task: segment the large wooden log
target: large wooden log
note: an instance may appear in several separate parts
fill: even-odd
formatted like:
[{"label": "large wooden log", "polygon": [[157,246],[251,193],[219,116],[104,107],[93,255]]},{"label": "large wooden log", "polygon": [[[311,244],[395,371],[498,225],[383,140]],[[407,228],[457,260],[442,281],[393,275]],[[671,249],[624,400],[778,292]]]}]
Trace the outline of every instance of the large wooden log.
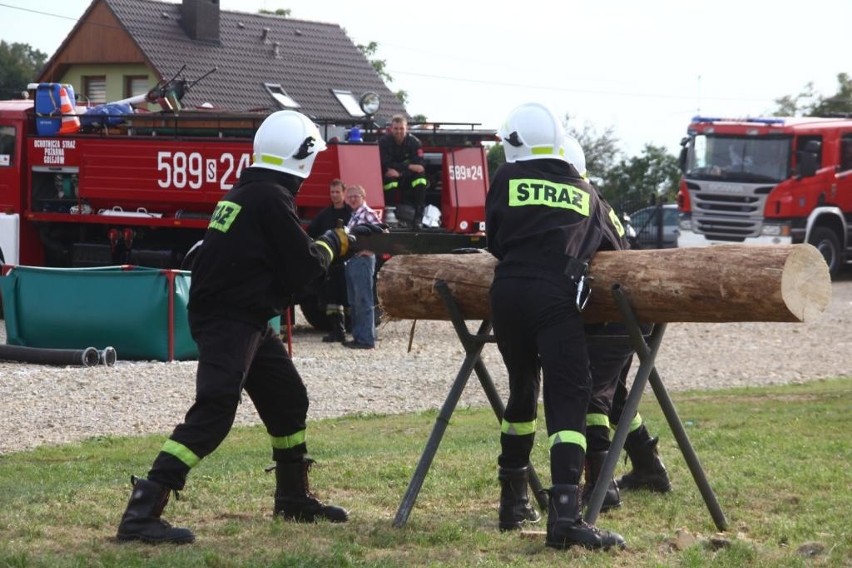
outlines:
[{"label": "large wooden log", "polygon": [[[627,297],[638,319],[647,322],[799,322],[812,320],[825,310],[831,298],[831,282],[826,263],[820,253],[810,244],[761,246],[729,245],[661,250],[606,251],[598,253],[589,266],[593,292],[583,317],[589,323],[622,320],[611,290],[617,284]],[[440,280],[446,281],[465,319],[487,319],[490,315],[488,292],[497,261],[491,254],[484,252],[475,254],[399,255],[387,261],[378,273],[377,292],[384,314],[391,318],[449,320],[448,311],[434,284]]]}]

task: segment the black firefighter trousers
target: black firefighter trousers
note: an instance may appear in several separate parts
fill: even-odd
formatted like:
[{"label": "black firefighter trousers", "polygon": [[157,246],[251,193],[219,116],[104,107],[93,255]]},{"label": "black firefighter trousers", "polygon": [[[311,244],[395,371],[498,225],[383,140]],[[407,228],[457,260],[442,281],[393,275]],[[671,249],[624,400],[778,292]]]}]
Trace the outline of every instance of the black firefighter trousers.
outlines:
[{"label": "black firefighter trousers", "polygon": [[234,421],[243,389],[248,394],[273,441],[273,459],[277,461],[298,461],[307,451],[304,439],[308,406],[307,390],[282,341],[271,327],[262,328],[240,321],[202,315],[190,312],[189,320],[192,336],[199,348],[195,401],[185,416],[184,422],[176,427],[158,455],[148,475],[149,479],[175,490],[182,489],[191,468],[216,449],[229,433]]},{"label": "black firefighter trousers", "polygon": [[[559,440],[550,439],[551,479],[553,484],[579,484],[585,453],[586,414],[591,395],[591,382],[583,321],[575,305],[575,286],[567,278],[557,277],[536,278],[498,276],[492,283],[490,298],[493,327],[499,349],[507,369],[509,381],[509,396],[504,414],[504,423],[522,424],[534,422],[536,418],[539,389],[541,383],[546,426],[549,439],[558,436]],[[505,431],[501,436],[501,455],[498,462],[501,467],[522,467],[528,463],[534,436],[507,435]]]}]

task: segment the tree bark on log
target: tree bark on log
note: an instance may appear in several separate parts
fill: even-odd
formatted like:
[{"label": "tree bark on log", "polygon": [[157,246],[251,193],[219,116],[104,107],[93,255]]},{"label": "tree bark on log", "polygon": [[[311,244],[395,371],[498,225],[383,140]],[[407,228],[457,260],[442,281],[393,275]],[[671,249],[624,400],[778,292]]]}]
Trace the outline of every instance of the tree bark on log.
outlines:
[{"label": "tree bark on log", "polygon": [[[590,264],[592,294],[583,315],[587,324],[622,320],[612,294],[613,285],[620,286],[639,321],[651,323],[682,322],[798,322],[813,320],[825,310],[831,298],[831,282],[827,266],[821,254],[810,244],[759,246],[733,245],[655,250],[606,251],[598,253]],[[490,318],[489,290],[497,260],[487,252],[472,254],[398,255],[387,261],[378,273],[377,292],[384,315],[396,319],[450,320],[449,313],[434,284],[440,279],[446,282],[464,318],[481,320]]]}]

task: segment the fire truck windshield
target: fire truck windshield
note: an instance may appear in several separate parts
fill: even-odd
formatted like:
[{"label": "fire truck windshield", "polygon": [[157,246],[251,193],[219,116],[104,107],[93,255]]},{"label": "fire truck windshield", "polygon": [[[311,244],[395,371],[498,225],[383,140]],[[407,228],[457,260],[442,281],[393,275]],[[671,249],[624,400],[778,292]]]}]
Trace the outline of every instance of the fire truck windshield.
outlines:
[{"label": "fire truck windshield", "polygon": [[777,136],[767,137],[696,134],[691,140],[687,161],[686,177],[696,179],[719,179],[742,182],[780,182],[789,176],[791,138]]}]

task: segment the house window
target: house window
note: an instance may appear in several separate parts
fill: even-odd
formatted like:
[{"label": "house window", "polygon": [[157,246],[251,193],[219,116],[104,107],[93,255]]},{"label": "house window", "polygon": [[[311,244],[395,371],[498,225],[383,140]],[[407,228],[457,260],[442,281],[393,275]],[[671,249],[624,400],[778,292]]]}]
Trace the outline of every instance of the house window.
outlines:
[{"label": "house window", "polygon": [[88,102],[97,104],[106,103],[106,76],[83,76],[83,87],[82,92],[86,97]]},{"label": "house window", "polygon": [[294,99],[289,96],[280,84],[265,83],[264,85],[266,89],[279,105],[284,108],[300,108],[300,106]]},{"label": "house window", "polygon": [[14,157],[16,131],[14,127],[8,126],[0,126],[0,167],[12,165]]},{"label": "house window", "polygon": [[147,94],[149,90],[148,85],[148,77],[145,75],[129,75],[124,77],[124,98]]},{"label": "house window", "polygon": [[359,102],[351,90],[345,90],[331,89],[334,95],[351,117],[364,117],[365,113],[361,108]]}]

